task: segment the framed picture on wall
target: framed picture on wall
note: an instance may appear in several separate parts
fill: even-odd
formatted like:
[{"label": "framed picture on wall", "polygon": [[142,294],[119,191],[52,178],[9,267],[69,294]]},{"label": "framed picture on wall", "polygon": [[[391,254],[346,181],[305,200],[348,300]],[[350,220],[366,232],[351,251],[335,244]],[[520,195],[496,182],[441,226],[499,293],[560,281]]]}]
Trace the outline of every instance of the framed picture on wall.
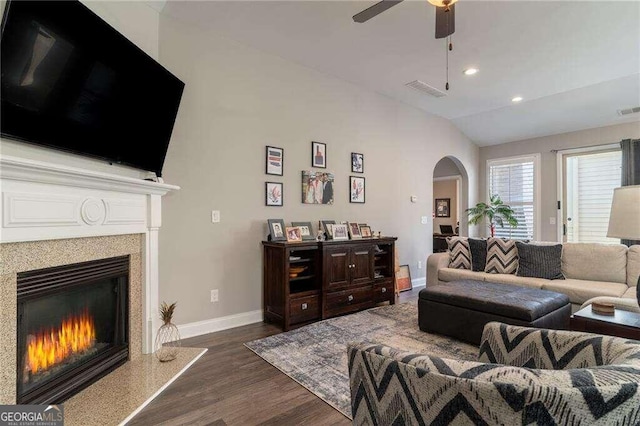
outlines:
[{"label": "framed picture on wall", "polygon": [[283,206],[283,183],[275,182],[265,182],[265,206]]},{"label": "framed picture on wall", "polygon": [[318,142],[312,142],[312,167],[319,168],[327,168],[326,155],[326,144]]},{"label": "framed picture on wall", "polygon": [[350,176],[350,184],[349,182],[350,190],[350,203],[365,203],[365,177]]},{"label": "framed picture on wall", "polygon": [[266,174],[270,175],[274,175],[283,176],[283,163],[284,149],[270,146],[266,146],[266,154],[265,158],[266,166]]},{"label": "framed picture on wall", "polygon": [[450,198],[437,198],[439,199],[435,199],[435,209],[436,217],[441,218],[446,218],[450,217]]},{"label": "framed picture on wall", "polygon": [[363,154],[359,153],[351,153],[351,171],[354,173],[364,173],[364,163]]},{"label": "framed picture on wall", "polygon": [[334,174],[329,172],[311,171],[302,171],[302,204],[333,204],[334,202],[333,188],[334,180]]}]

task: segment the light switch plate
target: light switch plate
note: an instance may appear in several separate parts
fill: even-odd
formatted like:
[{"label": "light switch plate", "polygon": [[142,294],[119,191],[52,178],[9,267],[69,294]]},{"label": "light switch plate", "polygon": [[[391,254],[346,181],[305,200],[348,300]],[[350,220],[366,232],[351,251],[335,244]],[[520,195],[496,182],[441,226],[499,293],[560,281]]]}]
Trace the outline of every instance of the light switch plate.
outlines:
[{"label": "light switch plate", "polygon": [[556,218],[554,217],[550,217],[549,220],[550,225],[556,225]]},{"label": "light switch plate", "polygon": [[421,216],[421,224],[428,224],[428,216]]},{"label": "light switch plate", "polygon": [[211,219],[212,223],[219,223],[220,221],[220,211],[216,210],[213,210],[211,214]]}]

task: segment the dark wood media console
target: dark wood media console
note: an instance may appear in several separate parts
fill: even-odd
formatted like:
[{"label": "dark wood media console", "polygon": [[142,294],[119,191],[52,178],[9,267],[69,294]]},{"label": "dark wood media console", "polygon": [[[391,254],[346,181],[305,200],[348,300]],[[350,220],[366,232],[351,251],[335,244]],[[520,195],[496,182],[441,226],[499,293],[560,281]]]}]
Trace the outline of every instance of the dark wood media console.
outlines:
[{"label": "dark wood media console", "polygon": [[[395,281],[395,237],[376,238],[341,241],[304,242],[296,243],[263,241],[264,291],[263,299],[264,321],[279,324],[285,331],[316,321],[369,308],[383,302],[395,303],[394,285]],[[305,268],[296,275],[296,269]]]}]

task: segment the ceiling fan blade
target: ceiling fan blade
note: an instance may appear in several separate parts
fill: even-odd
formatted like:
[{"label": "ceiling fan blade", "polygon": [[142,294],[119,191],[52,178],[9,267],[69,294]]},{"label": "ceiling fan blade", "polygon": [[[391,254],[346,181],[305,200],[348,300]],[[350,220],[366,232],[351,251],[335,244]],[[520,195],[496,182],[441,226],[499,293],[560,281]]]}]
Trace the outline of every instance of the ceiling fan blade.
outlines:
[{"label": "ceiling fan blade", "polygon": [[455,4],[450,6],[448,11],[443,7],[436,7],[436,15],[435,34],[435,38],[438,39],[447,37],[455,32]]},{"label": "ceiling fan blade", "polygon": [[353,21],[359,23],[363,23],[383,12],[399,3],[404,0],[384,0],[378,3],[377,3],[357,14],[353,16]]}]

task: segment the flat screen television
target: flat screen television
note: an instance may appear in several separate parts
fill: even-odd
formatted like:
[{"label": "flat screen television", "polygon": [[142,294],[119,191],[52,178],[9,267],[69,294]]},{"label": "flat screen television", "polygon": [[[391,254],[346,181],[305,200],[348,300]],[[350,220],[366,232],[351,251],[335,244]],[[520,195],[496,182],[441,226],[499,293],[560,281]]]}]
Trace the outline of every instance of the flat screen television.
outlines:
[{"label": "flat screen television", "polygon": [[2,24],[1,49],[1,102],[0,133],[4,137],[81,154],[154,172],[160,176],[184,87],[184,83],[78,1],[9,1],[6,6]]}]

